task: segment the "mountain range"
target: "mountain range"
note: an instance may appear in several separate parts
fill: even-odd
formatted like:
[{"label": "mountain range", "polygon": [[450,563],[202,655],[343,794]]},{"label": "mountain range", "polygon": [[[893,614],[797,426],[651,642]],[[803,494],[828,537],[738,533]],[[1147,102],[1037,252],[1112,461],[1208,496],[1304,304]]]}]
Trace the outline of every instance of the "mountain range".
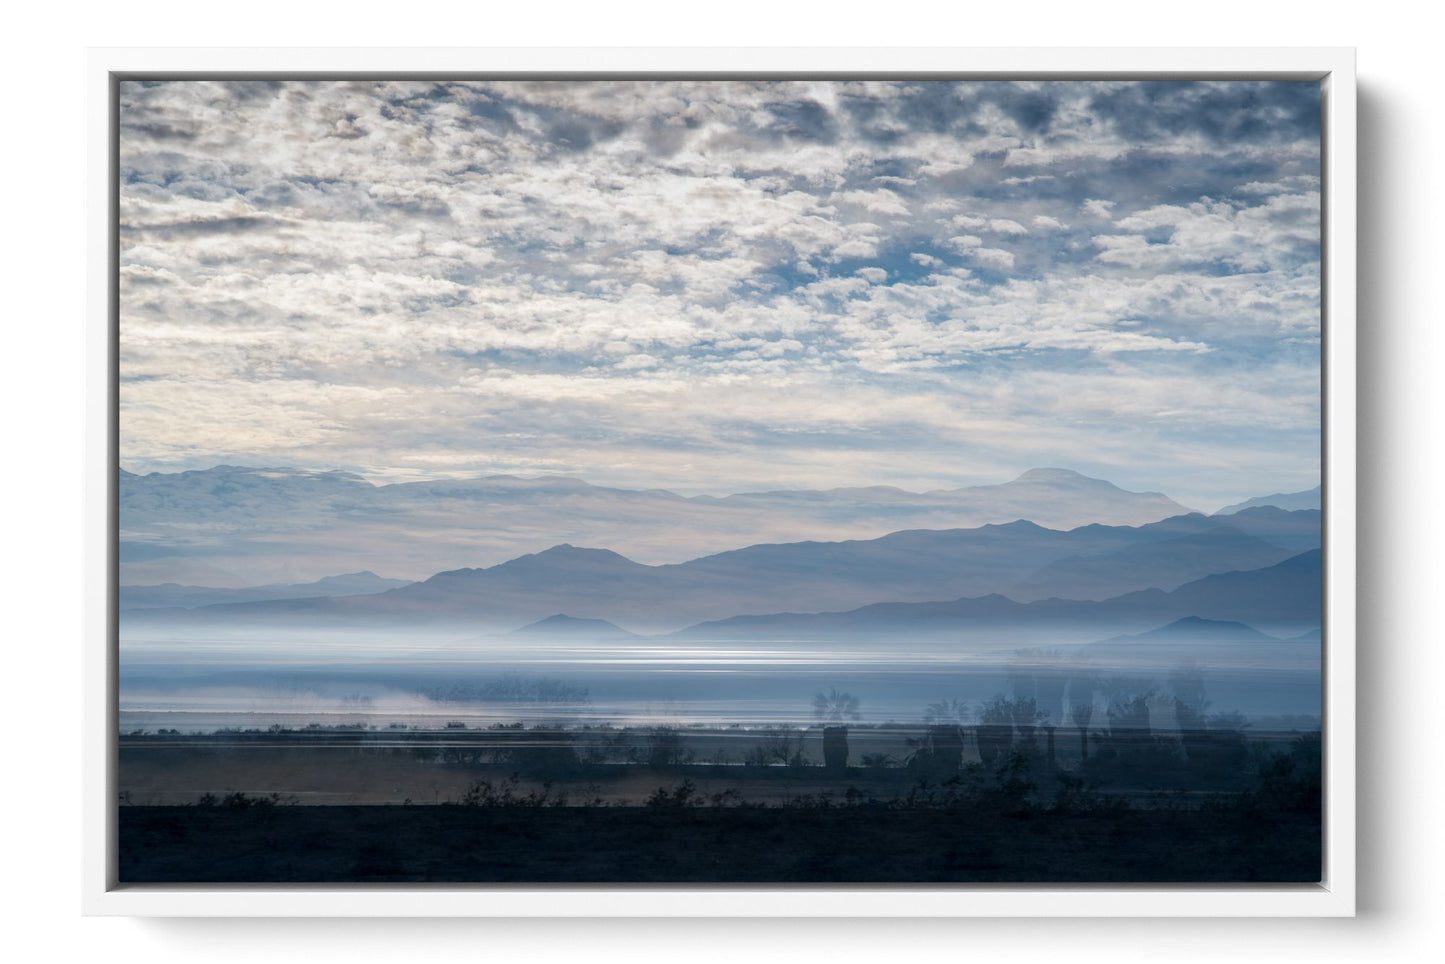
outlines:
[{"label": "mountain range", "polygon": [[642,638],[637,634],[629,632],[605,620],[578,618],[563,614],[556,614],[513,631],[508,635],[552,639],[580,638],[592,641],[611,639],[617,640]]},{"label": "mountain range", "polygon": [[120,576],[124,585],[184,584],[231,588],[308,581],[340,570],[361,568],[418,578],[466,566],[492,566],[560,544],[603,546],[646,565],[675,563],[744,546],[816,540],[871,540],[899,530],[968,528],[1027,519],[1042,527],[1064,530],[1084,525],[1137,526],[1190,512],[1159,492],[1129,492],[1105,481],[1058,468],[1033,469],[1005,483],[919,493],[884,487],[768,491],[718,496],[684,496],[663,490],[629,490],[592,485],[573,478],[508,476],[377,485],[351,473],[220,466],[208,470],[141,475],[119,472]]},{"label": "mountain range", "polygon": [[1228,516],[1183,515],[1140,526],[1087,525],[1069,530],[1049,529],[1023,520],[968,529],[900,531],[877,539],[756,545],[669,565],[647,566],[610,550],[560,545],[490,567],[447,570],[424,580],[373,594],[223,602],[187,611],[127,609],[132,624],[213,621],[300,624],[449,623],[500,632],[562,612],[581,619],[604,619],[639,631],[660,632],[745,614],[843,612],[871,603],[924,604],[998,596],[1013,605],[1054,601],[1099,602],[1142,590],[1168,593],[1211,574],[1267,568],[1319,545],[1320,513],[1259,507]]},{"label": "mountain range", "polygon": [[1322,486],[1317,486],[1310,490],[1292,493],[1277,493],[1272,495],[1252,498],[1240,503],[1224,507],[1217,511],[1215,515],[1228,515],[1247,509],[1262,506],[1271,506],[1288,510],[1302,510],[1313,509],[1318,510],[1322,508]]},{"label": "mountain range", "polygon": [[1253,643],[1273,641],[1280,641],[1279,637],[1269,636],[1241,622],[1230,620],[1214,620],[1188,615],[1165,625],[1141,633],[1123,635],[1100,641],[1097,645],[1106,646],[1185,642],[1238,642]]},{"label": "mountain range", "polygon": [[961,640],[973,637],[1002,641],[1014,635],[1035,639],[1046,635],[1053,641],[1088,641],[1108,632],[1138,632],[1166,621],[1192,617],[1297,633],[1319,623],[1321,610],[1321,553],[1317,548],[1262,569],[1214,574],[1185,584],[1170,592],[1151,588],[1100,601],[1052,599],[1021,603],[997,594],[946,602],[874,604],[843,612],[732,617],[691,627],[675,635],[689,639],[739,639],[785,640],[945,636]]},{"label": "mountain range", "polygon": [[120,607],[121,611],[160,608],[194,608],[208,605],[328,596],[345,596],[375,593],[410,584],[408,580],[382,578],[370,570],[327,577],[305,584],[276,584],[236,589],[183,585],[172,583],[150,586],[120,586]]}]

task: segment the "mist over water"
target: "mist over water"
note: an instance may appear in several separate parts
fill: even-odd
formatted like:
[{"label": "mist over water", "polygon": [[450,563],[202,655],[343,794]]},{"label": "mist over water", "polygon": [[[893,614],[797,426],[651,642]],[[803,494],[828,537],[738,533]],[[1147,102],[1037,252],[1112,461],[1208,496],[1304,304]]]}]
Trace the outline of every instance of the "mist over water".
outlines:
[{"label": "mist over water", "polygon": [[998,694],[1018,695],[1044,676],[1056,680],[1055,725],[1065,725],[1073,702],[1090,701],[1101,718],[1112,691],[1170,693],[1171,678],[1184,671],[1202,685],[1210,713],[1237,713],[1250,720],[1320,715],[1320,644],[1311,642],[1142,643],[1130,646],[1060,645],[1041,639],[1032,647],[978,640],[963,643],[885,635],[868,641],[713,640],[691,646],[671,640],[504,640],[435,635],[221,632],[199,636],[128,635],[121,643],[120,731],[163,728],[201,733],[227,727],[322,724],[440,726],[449,721],[468,723],[754,726],[814,723],[813,694],[835,687],[861,699],[863,724],[918,722],[931,704],[956,699],[974,708]]}]

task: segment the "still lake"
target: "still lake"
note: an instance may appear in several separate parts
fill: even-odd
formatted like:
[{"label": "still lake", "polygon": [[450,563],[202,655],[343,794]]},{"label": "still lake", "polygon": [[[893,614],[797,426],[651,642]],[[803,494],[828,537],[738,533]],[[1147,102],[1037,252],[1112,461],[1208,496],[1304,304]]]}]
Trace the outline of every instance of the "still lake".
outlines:
[{"label": "still lake", "polygon": [[[754,726],[815,723],[814,694],[835,689],[857,696],[862,723],[917,722],[932,704],[960,699],[973,711],[994,695],[1037,695],[1040,707],[1066,719],[1072,702],[1091,701],[1100,720],[1110,700],[1121,694],[1171,696],[1181,685],[1201,687],[1209,713],[1237,713],[1250,720],[1320,716],[1321,650],[1319,642],[1200,642],[1103,647],[1092,645],[995,646],[883,637],[864,643],[748,639],[689,644],[668,640],[500,642],[438,637],[405,639],[389,634],[215,634],[206,637],[122,635],[119,664],[119,730],[125,732],[166,728],[189,732],[313,723],[436,726],[452,720],[472,726],[514,722],[563,724]],[[1171,721],[1159,717],[1152,725],[1168,730]]]}]

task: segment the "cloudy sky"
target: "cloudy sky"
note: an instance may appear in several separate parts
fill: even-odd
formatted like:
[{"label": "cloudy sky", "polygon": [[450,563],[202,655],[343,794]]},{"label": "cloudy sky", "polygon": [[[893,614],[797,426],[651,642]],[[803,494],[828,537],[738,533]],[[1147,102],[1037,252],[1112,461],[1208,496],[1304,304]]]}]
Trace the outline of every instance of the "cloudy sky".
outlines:
[{"label": "cloudy sky", "polygon": [[594,82],[198,82],[123,83],[120,97],[121,463],[134,472],[206,468],[220,463],[353,470],[377,481],[502,473],[574,475],[595,483],[713,494],[778,487],[890,484],[916,490],[1003,481],[1033,466],[1064,466],[1203,508],[1319,483],[1319,95],[1315,83]]}]

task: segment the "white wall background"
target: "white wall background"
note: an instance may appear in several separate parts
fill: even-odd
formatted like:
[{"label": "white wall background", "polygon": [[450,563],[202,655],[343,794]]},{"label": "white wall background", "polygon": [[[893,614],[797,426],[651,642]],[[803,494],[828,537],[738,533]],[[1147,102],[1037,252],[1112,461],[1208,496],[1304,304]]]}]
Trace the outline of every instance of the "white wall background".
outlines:
[{"label": "white wall background", "polygon": [[[544,2],[494,8],[484,3],[378,4],[364,0],[313,7],[294,0],[22,6],[6,14],[0,227],[7,297],[0,312],[0,391],[4,392],[2,590],[8,615],[0,718],[10,722],[0,854],[6,946],[19,960],[228,961],[625,960],[681,961],[930,959],[1052,962],[1426,960],[1445,952],[1440,897],[1445,755],[1434,734],[1444,671],[1439,609],[1442,327],[1439,175],[1442,163],[1438,33],[1418,5],[1394,0],[1357,4],[1082,2],[865,4]],[[84,919],[79,916],[79,718],[82,413],[84,165],[83,47],[230,45],[699,45],[1152,45],[1357,46],[1360,89],[1360,561],[1359,689],[1360,917],[1333,921],[605,921],[244,921]]]}]

